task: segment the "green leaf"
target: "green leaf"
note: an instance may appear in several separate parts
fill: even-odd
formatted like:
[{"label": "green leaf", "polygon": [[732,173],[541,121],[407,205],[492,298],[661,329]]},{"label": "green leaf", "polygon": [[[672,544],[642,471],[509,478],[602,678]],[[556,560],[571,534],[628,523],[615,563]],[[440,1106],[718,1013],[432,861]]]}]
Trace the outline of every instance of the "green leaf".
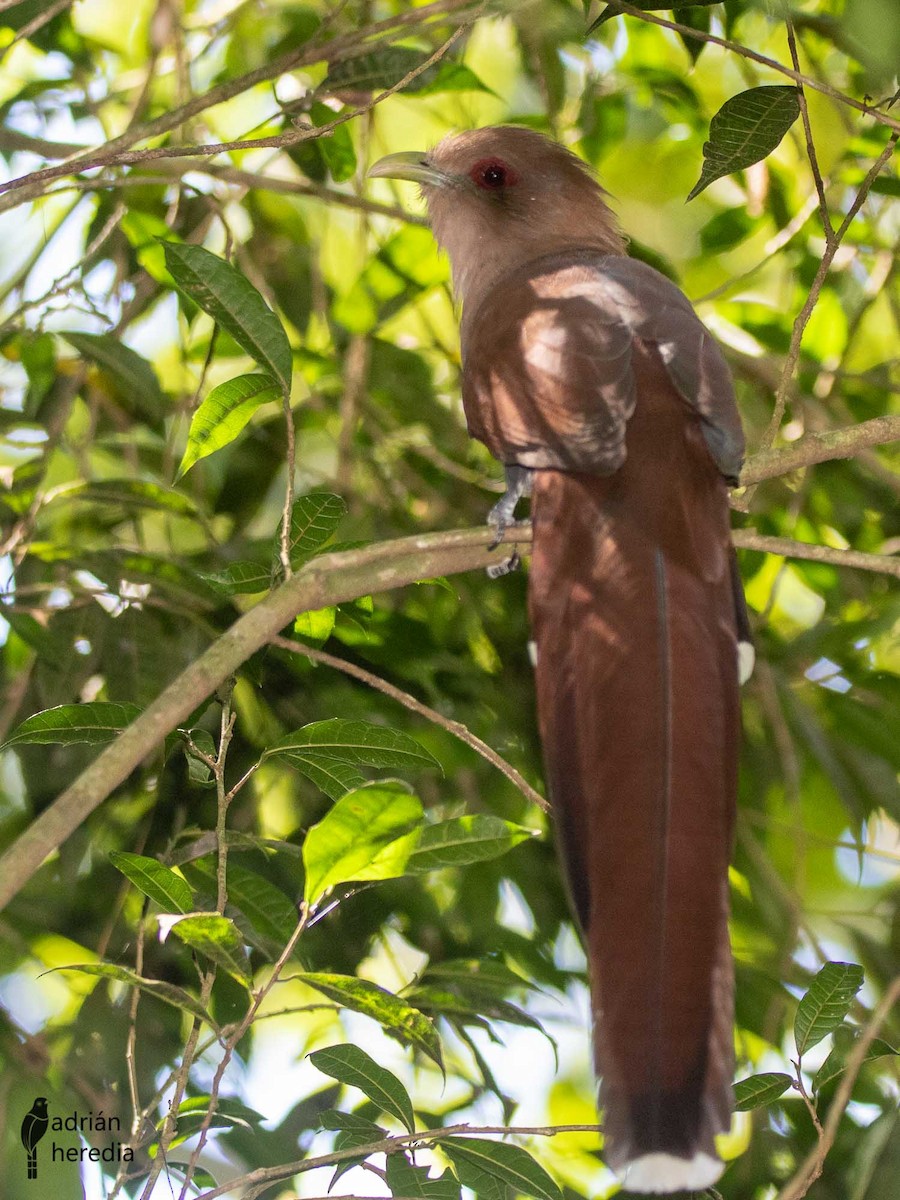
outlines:
[{"label": "green leaf", "polygon": [[44,509],[74,501],[89,502],[108,505],[119,505],[126,508],[145,508],[155,511],[166,511],[182,516],[197,517],[197,505],[192,499],[173,489],[163,487],[150,481],[135,479],[108,479],[79,483],[57,489]]},{"label": "green leaf", "polygon": [[410,1133],[414,1132],[415,1120],[411,1099],[401,1081],[391,1072],[379,1064],[358,1046],[345,1043],[311,1053],[308,1058],[318,1070],[344,1084],[358,1088],[378,1106],[379,1110],[398,1119]]},{"label": "green leaf", "polygon": [[[257,872],[240,866],[229,858],[227,873],[227,899],[229,910],[235,909],[234,921],[240,927],[242,917],[250,928],[241,930],[249,938],[253,932],[279,948],[283,947],[292,936],[298,920],[298,913],[288,897],[283,891]],[[216,860],[209,855],[185,865],[185,873],[191,878],[195,876],[211,891],[216,887]]]},{"label": "green leaf", "polygon": [[704,162],[699,180],[686,198],[692,200],[715,180],[750,166],[763,159],[776,148],[800,113],[798,89],[794,86],[766,85],[747,90],[727,101],[712,119],[710,125],[710,140],[703,145]]},{"label": "green leaf", "polygon": [[188,441],[178,471],[178,477],[183,476],[194,463],[231,443],[243,429],[260,406],[280,398],[280,390],[272,377],[264,374],[249,374],[224,382],[213,389],[206,397],[193,415],[188,435]]},{"label": "green leaf", "polygon": [[841,1025],[854,998],[862,986],[864,979],[863,968],[856,964],[829,961],[819,972],[804,997],[800,1000],[794,1022],[794,1037],[798,1055],[802,1057],[804,1053]]},{"label": "green leaf", "polygon": [[537,1200],[562,1200],[562,1193],[557,1185],[542,1166],[524,1149],[513,1144],[485,1139],[452,1137],[440,1140],[440,1146],[452,1163],[462,1184],[475,1188],[480,1174],[486,1174],[513,1188],[517,1193],[533,1197]]},{"label": "green leaf", "polygon": [[158,379],[151,365],[140,355],[111,334],[94,334],[74,332],[63,332],[62,336],[84,357],[89,359],[106,372],[142,413],[152,418],[159,418],[163,407],[163,398]]},{"label": "green leaf", "polygon": [[224,968],[231,976],[244,985],[249,985],[250,977],[243,940],[233,921],[226,917],[212,913],[199,913],[173,919],[159,919],[164,938],[172,931],[182,942]]},{"label": "green leaf", "polygon": [[308,972],[296,977],[346,1008],[369,1016],[383,1027],[386,1032],[419,1049],[442,1068],[442,1061],[440,1041],[432,1022],[419,1011],[397,996],[373,983],[353,976],[315,972]]},{"label": "green leaf", "polygon": [[109,979],[137,988],[146,993],[193,1016],[199,1017],[213,1029],[217,1029],[216,1024],[210,1015],[195,998],[181,988],[169,983],[145,978],[127,968],[107,963],[77,964],[51,969],[65,971],[75,971],[86,975]]},{"label": "green leaf", "polygon": [[440,1177],[429,1178],[429,1169],[424,1166],[414,1166],[405,1153],[394,1153],[386,1157],[386,1182],[394,1196],[415,1197],[425,1200],[460,1200],[460,1185],[450,1171],[444,1171]]},{"label": "green leaf", "polygon": [[403,873],[423,815],[421,801],[396,785],[368,785],[350,792],[335,803],[331,811],[309,831],[303,846],[303,859],[306,874],[304,899],[313,905],[328,889],[345,882],[393,878]]},{"label": "green leaf", "polygon": [[475,814],[452,819],[424,827],[406,868],[412,872],[424,872],[441,868],[462,866],[499,857],[519,843],[535,836],[536,832],[491,815]]},{"label": "green leaf", "polygon": [[289,761],[293,767],[317,786],[332,800],[338,800],[349,792],[365,784],[365,778],[361,772],[351,765],[327,758],[316,760],[291,756]]},{"label": "green leaf", "polygon": [[[677,13],[683,10],[698,7],[706,7],[721,3],[723,0],[629,0],[633,7],[646,11],[653,11],[670,10]],[[610,1],[597,18],[589,27],[586,33],[587,37],[606,22],[618,15],[622,15],[622,11],[614,0]]]},{"label": "green leaf", "polygon": [[748,1111],[771,1103],[780,1097],[792,1084],[791,1076],[783,1073],[761,1073],[744,1079],[736,1083],[734,1089],[736,1111]]},{"label": "green leaf", "polygon": [[269,590],[272,582],[271,568],[252,561],[236,561],[216,574],[207,574],[202,577],[213,586],[229,594],[255,594]]},{"label": "green leaf", "polygon": [[[858,1034],[846,1029],[847,1037],[838,1043],[838,1034],[841,1030],[836,1030],[834,1046],[813,1078],[813,1090],[817,1092],[842,1074],[846,1067],[846,1062],[858,1039]],[[876,1038],[871,1042],[866,1051],[863,1062],[868,1062],[883,1056],[895,1056],[900,1052],[886,1041]]]},{"label": "green leaf", "polygon": [[315,551],[329,539],[347,512],[346,504],[341,497],[327,492],[312,492],[299,498],[294,504],[291,515],[290,546],[291,563],[295,566]]},{"label": "green leaf", "polygon": [[322,645],[330,637],[335,625],[337,612],[335,607],[331,606],[321,609],[311,610],[298,614],[294,621],[293,632],[299,637],[318,646]]},{"label": "green leaf", "polygon": [[440,767],[438,761],[413,738],[399,731],[364,721],[335,718],[306,725],[268,749],[269,754],[285,755],[291,759],[308,758],[318,762],[328,758],[353,765],[367,765],[380,768],[407,768]]},{"label": "green leaf", "polygon": [[286,394],[290,391],[292,371],[292,352],[286,333],[278,318],[252,284],[232,265],[200,246],[163,242],[166,265],[179,287],[220,325],[256,361],[271,372]]},{"label": "green leaf", "polygon": [[143,893],[166,912],[188,913],[194,905],[190,886],[181,876],[153,858],[128,852],[111,851],[109,855],[111,863]]},{"label": "green leaf", "polygon": [[[339,1151],[380,1142],[388,1136],[388,1131],[357,1113],[347,1113],[332,1109],[320,1114],[320,1128],[338,1131],[338,1135],[335,1139],[335,1149]],[[337,1165],[329,1185],[329,1190],[333,1189],[334,1185],[343,1175],[366,1160],[367,1153],[360,1156],[343,1160]]]},{"label": "green leaf", "polygon": [[44,710],[31,716],[15,728],[1,748],[19,744],[102,744],[115,740],[119,733],[141,714],[141,708],[135,704],[94,701],[86,704],[67,704]]},{"label": "green leaf", "polygon": [[[323,94],[345,91],[375,91],[392,87],[429,57],[421,51],[409,47],[391,46],[384,49],[358,55],[331,65],[321,88]],[[473,90],[493,93],[470,68],[450,60],[443,60],[429,67],[407,84],[405,90],[426,94],[450,91]]]}]

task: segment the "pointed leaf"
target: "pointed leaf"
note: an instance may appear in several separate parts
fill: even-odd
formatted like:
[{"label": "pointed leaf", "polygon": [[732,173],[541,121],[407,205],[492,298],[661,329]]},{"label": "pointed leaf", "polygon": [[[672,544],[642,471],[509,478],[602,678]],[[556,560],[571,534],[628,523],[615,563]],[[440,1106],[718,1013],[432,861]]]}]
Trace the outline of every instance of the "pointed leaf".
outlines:
[{"label": "pointed leaf", "polygon": [[432,1023],[426,1016],[399,997],[371,982],[351,976],[317,972],[308,972],[296,977],[346,1008],[367,1015],[376,1021],[390,1034],[422,1051],[442,1068],[440,1040]]},{"label": "pointed leaf", "polygon": [[864,979],[863,968],[856,964],[829,961],[819,972],[804,997],[800,1000],[794,1022],[794,1034],[797,1053],[802,1057],[804,1053],[841,1025],[854,998],[862,986]]},{"label": "pointed leaf", "polygon": [[89,703],[60,705],[34,714],[21,723],[10,735],[2,748],[18,744],[101,744],[115,740],[119,733],[141,714],[141,708],[135,704],[94,701]]},{"label": "pointed leaf", "polygon": [[151,365],[140,355],[111,334],[94,334],[74,332],[63,332],[62,336],[81,354],[103,369],[119,386],[123,393],[129,397],[144,414],[152,418],[159,418],[163,405],[163,398],[158,379]]},{"label": "pointed leaf", "polygon": [[412,737],[396,730],[364,721],[334,718],[304,726],[269,749],[268,753],[282,755],[294,759],[305,759],[317,762],[330,759],[354,765],[365,765],[381,768],[414,768],[439,766],[437,760]]},{"label": "pointed leaf", "polygon": [[443,1172],[441,1176],[433,1178],[429,1177],[429,1169],[424,1166],[414,1166],[405,1153],[396,1153],[386,1156],[386,1181],[394,1196],[415,1197],[425,1200],[460,1200],[460,1185],[450,1171]]},{"label": "pointed leaf", "polygon": [[794,86],[766,85],[747,90],[728,100],[710,122],[710,140],[703,145],[704,162],[699,180],[686,198],[690,201],[717,179],[750,166],[763,159],[776,148],[800,113],[798,89]]},{"label": "pointed leaf", "polygon": [[[321,1128],[338,1131],[334,1142],[335,1150],[341,1151],[359,1146],[367,1146],[378,1143],[388,1137],[388,1131],[357,1113],[347,1113],[332,1109],[321,1114],[320,1121]],[[333,1189],[334,1185],[342,1176],[366,1160],[368,1154],[364,1153],[359,1156],[343,1160],[338,1163],[329,1185],[329,1190]]]},{"label": "pointed leaf", "polygon": [[485,1139],[452,1137],[441,1140],[439,1144],[452,1163],[463,1186],[473,1186],[476,1175],[487,1174],[512,1187],[517,1193],[533,1197],[537,1200],[562,1200],[562,1193],[557,1185],[542,1166],[524,1149],[513,1144]]},{"label": "pointed leaf", "polygon": [[401,1081],[358,1046],[349,1044],[339,1045],[310,1053],[309,1059],[318,1070],[342,1083],[358,1088],[376,1104],[380,1110],[399,1119],[410,1133],[414,1132],[415,1122],[411,1099]]},{"label": "pointed leaf", "polygon": [[232,563],[220,572],[204,575],[203,578],[214,587],[230,595],[237,594],[254,594],[269,590],[272,583],[272,573],[271,568],[255,562],[240,560]]},{"label": "pointed leaf", "polygon": [[792,1080],[789,1075],[782,1073],[762,1073],[743,1079],[735,1084],[734,1091],[736,1111],[748,1111],[758,1107],[770,1104],[791,1087]]},{"label": "pointed leaf", "polygon": [[193,906],[193,900],[191,888],[182,876],[150,857],[127,852],[113,851],[108,855],[112,864],[141,891],[166,912],[190,912]]},{"label": "pointed leaf", "polygon": [[460,866],[499,857],[517,844],[534,836],[537,832],[490,815],[474,814],[424,826],[407,866],[408,871],[423,872],[448,867]]},{"label": "pointed leaf", "polygon": [[212,913],[196,913],[175,919],[159,920],[163,938],[171,931],[184,943],[222,967],[239,982],[247,986],[251,980],[243,940],[233,921],[223,916]]},{"label": "pointed leaf", "polygon": [[[721,3],[723,0],[629,0],[633,7],[646,11],[672,10],[677,14],[681,14],[682,10],[698,7],[706,7]],[[622,14],[622,10],[614,0],[610,0],[597,18],[589,27],[586,34],[587,37],[611,18]]]},{"label": "pointed leaf", "polygon": [[331,799],[338,800],[348,792],[357,788],[365,783],[365,776],[353,766],[325,757],[318,759],[302,758],[292,755],[289,760],[292,766],[322,790]]},{"label": "pointed leaf", "polygon": [[340,523],[347,511],[346,505],[341,497],[327,492],[313,492],[299,498],[294,504],[291,515],[290,546],[291,561],[295,566],[325,543]]},{"label": "pointed leaf", "polygon": [[164,241],[166,265],[179,287],[223,328],[255,360],[270,371],[285,393],[289,393],[292,373],[292,352],[286,333],[278,318],[245,276],[229,263],[199,246]]},{"label": "pointed leaf", "polygon": [[177,475],[182,477],[194,463],[231,443],[237,437],[260,406],[280,399],[280,390],[272,377],[264,374],[248,374],[227,381],[212,389],[194,413],[191,421],[186,448]]},{"label": "pointed leaf", "polygon": [[217,1027],[211,1016],[195,998],[181,988],[171,984],[143,977],[125,967],[107,963],[78,964],[52,969],[64,971],[76,971],[82,974],[109,979],[135,987],[193,1016],[198,1017],[215,1030]]},{"label": "pointed leaf", "polygon": [[315,903],[328,889],[345,882],[391,878],[402,874],[416,835],[409,836],[423,818],[421,801],[395,785],[372,785],[354,790],[336,802],[330,813],[308,832],[303,849],[303,860],[306,873],[305,898],[309,904]]}]

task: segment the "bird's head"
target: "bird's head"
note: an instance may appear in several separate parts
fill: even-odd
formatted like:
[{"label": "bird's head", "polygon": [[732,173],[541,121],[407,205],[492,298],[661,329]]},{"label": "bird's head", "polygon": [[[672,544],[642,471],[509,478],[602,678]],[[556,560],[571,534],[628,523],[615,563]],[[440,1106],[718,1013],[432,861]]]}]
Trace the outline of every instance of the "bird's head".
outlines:
[{"label": "bird's head", "polygon": [[456,294],[465,302],[482,296],[499,277],[525,261],[569,248],[592,249],[604,253],[623,253],[623,242],[601,188],[577,155],[529,128],[501,125],[448,136],[429,152],[406,152],[381,159],[368,171],[370,176],[409,179],[420,184],[435,236],[450,257]]}]

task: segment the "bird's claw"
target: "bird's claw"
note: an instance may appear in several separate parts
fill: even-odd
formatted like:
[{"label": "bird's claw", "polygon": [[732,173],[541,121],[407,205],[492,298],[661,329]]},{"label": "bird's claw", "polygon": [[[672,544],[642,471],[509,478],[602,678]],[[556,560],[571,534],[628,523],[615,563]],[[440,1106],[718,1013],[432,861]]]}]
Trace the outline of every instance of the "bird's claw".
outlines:
[{"label": "bird's claw", "polygon": [[[497,563],[489,565],[486,569],[487,576],[492,580],[500,578],[518,569],[521,564],[521,557],[516,549],[511,555]],[[499,541],[491,547],[495,548]]]}]

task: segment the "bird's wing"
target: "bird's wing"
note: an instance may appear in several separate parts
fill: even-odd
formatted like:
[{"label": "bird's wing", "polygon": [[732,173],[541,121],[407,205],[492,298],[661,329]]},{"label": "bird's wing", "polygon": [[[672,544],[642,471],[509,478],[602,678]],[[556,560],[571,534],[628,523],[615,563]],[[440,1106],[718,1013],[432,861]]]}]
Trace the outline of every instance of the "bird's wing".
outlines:
[{"label": "bird's wing", "polygon": [[637,339],[655,349],[680,397],[698,414],[706,443],[722,475],[734,483],[741,467],[744,443],[727,366],[719,348],[679,289],[659,272],[639,261],[587,251],[553,255],[524,264],[499,283],[463,327],[463,396],[469,428],[501,461],[533,468],[554,468],[606,475],[618,470],[625,458],[625,428],[635,406],[634,344]]}]

